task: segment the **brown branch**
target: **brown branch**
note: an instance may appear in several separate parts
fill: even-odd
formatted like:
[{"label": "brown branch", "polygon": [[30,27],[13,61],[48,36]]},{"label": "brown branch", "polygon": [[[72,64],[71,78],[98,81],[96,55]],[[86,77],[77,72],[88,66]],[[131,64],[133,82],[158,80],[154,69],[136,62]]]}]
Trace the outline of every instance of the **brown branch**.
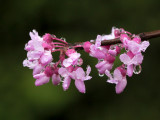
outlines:
[{"label": "brown branch", "polygon": [[[155,30],[157,31],[145,32],[138,34],[136,35],[140,36],[141,40],[143,41],[144,40],[148,40],[154,38],[160,37],[160,30]],[[120,38],[115,38],[117,39],[106,40],[102,41],[101,45],[103,46],[107,45],[118,44],[116,43],[121,43]],[[83,45],[83,43],[76,43],[73,45],[73,44],[70,46],[78,45]],[[77,50],[81,50],[84,48],[82,47],[78,47]]]},{"label": "brown branch", "polygon": [[[148,32],[144,32],[137,35],[140,36],[140,37],[142,41],[145,40],[152,39],[153,38],[160,37],[160,30],[155,30],[157,31]],[[108,40],[102,41],[102,46],[107,45],[115,44],[120,43],[121,43],[120,39],[118,38],[116,39]]]}]

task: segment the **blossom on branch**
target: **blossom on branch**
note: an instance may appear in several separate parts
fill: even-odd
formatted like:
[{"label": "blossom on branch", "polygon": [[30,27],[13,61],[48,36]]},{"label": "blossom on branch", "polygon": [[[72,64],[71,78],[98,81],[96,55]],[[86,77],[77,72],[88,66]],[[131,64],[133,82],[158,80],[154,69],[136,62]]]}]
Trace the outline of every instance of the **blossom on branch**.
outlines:
[{"label": "blossom on branch", "polygon": [[[107,35],[98,35],[96,40],[92,40],[81,43],[70,44],[63,39],[58,38],[54,35],[47,33],[41,38],[36,31],[30,32],[31,40],[25,45],[25,49],[27,52],[27,58],[23,62],[23,67],[28,67],[33,70],[33,76],[36,80],[35,81],[35,85],[38,86],[48,83],[52,79],[53,85],[58,85],[62,83],[63,90],[66,91],[69,87],[72,80],[74,80],[75,85],[79,92],[84,93],[86,92],[86,88],[84,82],[93,78],[89,75],[91,71],[91,67],[87,65],[86,72],[82,69],[83,61],[81,54],[77,51],[83,48],[85,52],[86,52],[92,57],[96,58],[98,62],[95,66],[98,71],[100,76],[106,75],[108,78],[107,82],[109,83],[116,84],[115,90],[117,94],[121,93],[125,88],[127,84],[127,76],[132,77],[133,73],[138,74],[141,72],[141,65],[144,58],[142,54],[146,50],[149,45],[148,41],[142,41],[140,36],[129,33],[131,32],[126,31],[122,28],[118,29],[119,28],[112,27],[111,34]],[[122,54],[118,57],[123,64],[118,67],[114,70],[114,64],[116,59],[119,54]],[[104,41],[112,41],[112,39],[118,39],[122,42],[118,42],[113,44],[104,45]],[[59,52],[59,60],[57,61],[54,60],[52,54],[56,53],[54,52]],[[125,49],[125,53],[122,53],[121,49]],[[110,72],[113,71],[113,75],[112,72]]]}]

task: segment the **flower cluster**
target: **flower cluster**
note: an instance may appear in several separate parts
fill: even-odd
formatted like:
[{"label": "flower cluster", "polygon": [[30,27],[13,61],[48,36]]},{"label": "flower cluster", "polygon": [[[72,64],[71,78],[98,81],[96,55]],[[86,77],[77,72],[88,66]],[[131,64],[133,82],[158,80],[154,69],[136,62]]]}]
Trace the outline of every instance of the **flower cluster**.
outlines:
[{"label": "flower cluster", "polygon": [[[105,74],[108,78],[107,82],[111,83],[116,84],[116,92],[117,94],[122,92],[126,86],[127,84],[126,76],[132,77],[133,73],[138,74],[141,72],[141,65],[143,60],[143,56],[141,52],[145,52],[146,48],[149,46],[149,42],[147,41],[145,41],[141,42],[141,38],[140,37],[133,34],[133,35],[129,32],[121,28],[122,29],[115,28],[113,27],[110,35],[102,35],[104,36],[98,35],[95,41],[93,40],[85,42],[84,46],[84,50],[90,54],[90,56],[94,57],[98,59],[98,63],[94,66],[98,69],[99,73],[99,75],[102,76]],[[123,64],[115,69],[112,76],[112,73],[110,72],[112,69],[114,64],[115,58],[121,51],[123,48],[127,52],[120,55],[120,60]],[[115,39],[116,38],[120,38],[121,42],[120,44],[111,45],[101,46],[101,42],[105,40]],[[93,43],[94,41],[94,44],[90,44]]]},{"label": "flower cluster", "polygon": [[[25,46],[25,50],[28,51],[27,56],[27,60],[26,58],[23,62],[23,66],[28,67],[33,70],[33,76],[36,80],[34,85],[39,86],[45,84],[49,82],[51,77],[53,85],[57,85],[61,83],[59,82],[63,82],[62,85],[64,90],[68,89],[70,85],[71,79],[75,79],[75,85],[80,92],[85,93],[85,86],[84,81],[91,79],[91,75],[90,77],[89,75],[91,71],[91,67],[89,66],[88,65],[87,70],[85,73],[81,66],[83,62],[82,58],[80,58],[81,55],[74,50],[76,49],[69,49],[68,44],[65,40],[57,38],[55,35],[46,34],[42,37],[39,36],[37,32],[34,29],[32,33],[31,31],[30,34],[31,39]],[[55,52],[60,52],[59,61],[55,62],[53,60],[52,53],[54,53]],[[67,57],[67,58],[64,57],[68,56]]]},{"label": "flower cluster", "polygon": [[[79,92],[84,93],[86,92],[85,86],[84,82],[91,79],[93,77],[89,76],[92,68],[88,65],[85,72],[81,66],[83,63],[83,59],[81,58],[81,54],[77,52],[77,48],[83,48],[85,52],[89,53],[89,55],[98,59],[98,63],[95,66],[98,70],[100,76],[106,75],[108,78],[107,82],[109,83],[116,84],[116,93],[121,93],[127,85],[127,81],[126,76],[132,77],[133,73],[139,74],[141,70],[141,66],[143,59],[142,51],[143,53],[149,45],[149,41],[144,41],[142,42],[140,37],[129,32],[121,28],[120,29],[113,27],[110,35],[98,35],[96,40],[87,41],[82,44],[74,44],[74,45],[67,43],[64,39],[60,39],[55,36],[56,35],[46,34],[41,38],[36,31],[30,32],[31,40],[25,45],[25,49],[27,52],[27,58],[23,62],[23,66],[28,67],[33,70],[33,76],[36,80],[34,85],[39,86],[48,83],[52,79],[53,85],[59,85],[62,81],[62,86],[64,90],[68,89],[72,80],[74,80],[75,85]],[[113,68],[116,56],[120,54],[123,48],[126,52],[121,54],[119,57],[122,63],[123,64],[113,70]],[[102,42],[108,40],[119,38],[122,42],[117,44],[111,45],[103,45],[102,47]],[[55,52],[59,52],[59,60],[55,62],[52,55]],[[112,72],[110,72],[113,71],[113,75]]]}]

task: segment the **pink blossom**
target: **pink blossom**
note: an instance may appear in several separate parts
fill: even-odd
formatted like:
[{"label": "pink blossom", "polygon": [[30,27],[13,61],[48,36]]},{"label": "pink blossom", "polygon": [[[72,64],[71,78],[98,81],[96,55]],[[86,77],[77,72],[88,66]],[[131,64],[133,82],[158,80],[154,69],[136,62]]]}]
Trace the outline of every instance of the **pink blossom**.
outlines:
[{"label": "pink blossom", "polygon": [[120,59],[126,66],[127,64],[127,73],[129,77],[130,75],[130,78],[133,74],[133,67],[135,67],[132,65],[136,65],[135,66],[140,64],[142,63],[143,59],[143,57],[141,53],[139,53],[135,55],[132,54],[134,53],[128,52],[128,54],[124,54],[126,53],[120,55]]},{"label": "pink blossom", "polygon": [[101,44],[102,36],[98,35],[96,41],[94,45],[93,43],[90,47],[90,54],[91,56],[96,58],[99,59],[104,59],[106,56],[105,55],[107,52],[106,48],[101,46]]},{"label": "pink blossom", "polygon": [[33,71],[33,75],[39,74],[43,69],[45,67],[40,64],[38,64],[34,67]]},{"label": "pink blossom", "polygon": [[58,74],[53,74],[52,77],[52,82],[54,85],[58,85],[61,81],[60,75]]},{"label": "pink blossom", "polygon": [[137,42],[133,41],[129,41],[128,44],[128,49],[134,54],[136,54],[142,51],[145,52],[145,51],[149,45],[149,42],[147,41],[143,41],[142,43],[138,44]]},{"label": "pink blossom", "polygon": [[112,47],[111,45],[108,51],[108,53],[114,56],[116,56],[120,53],[121,49],[119,46],[113,46],[112,50],[111,47]]},{"label": "pink blossom", "polygon": [[28,51],[27,56],[29,61],[30,60],[36,60],[40,58],[43,53],[44,52],[38,51]]},{"label": "pink blossom", "polygon": [[69,70],[69,67],[68,69],[63,67],[61,67],[60,69],[59,67],[58,73],[63,77],[64,77],[63,83],[62,87],[63,86],[64,91],[65,91],[69,88],[71,80],[71,72],[73,72]]},{"label": "pink blossom", "polygon": [[86,75],[84,71],[80,66],[77,70],[76,70],[72,72],[71,77],[72,75],[72,79],[75,79],[75,84],[76,88],[80,91],[78,92],[85,93],[85,86],[84,81],[87,80],[91,79],[93,77],[89,76],[89,75],[91,71],[90,65],[89,67],[88,65]]},{"label": "pink blossom", "polygon": [[[41,38],[36,31],[30,32],[30,36],[31,38],[25,46],[25,50],[27,51],[27,58],[23,62],[23,66],[28,67],[33,70],[33,76],[36,80],[34,85],[39,86],[49,82],[51,77],[53,85],[59,85],[62,81],[62,86],[65,92],[69,88],[72,78],[75,83],[75,85],[79,92],[84,93],[86,92],[85,84],[84,82],[93,78],[89,75],[91,71],[91,67],[87,65],[86,72],[80,67],[83,63],[83,59],[81,58],[81,54],[76,51],[83,46],[85,52],[89,53],[89,55],[98,59],[98,62],[95,67],[98,69],[99,74],[105,74],[108,78],[107,82],[111,83],[116,85],[115,89],[117,94],[121,93],[127,85],[126,74],[130,77],[133,75],[133,70],[136,75],[136,72],[143,60],[143,55],[140,53],[145,51],[149,45],[148,41],[141,42],[141,38],[140,37],[130,33],[131,32],[126,31],[122,28],[118,29],[119,28],[112,27],[111,34],[105,35],[97,35],[95,42],[94,40],[88,41],[83,44],[72,45],[68,43],[64,40],[60,39],[53,35],[47,33]],[[120,53],[124,47],[127,52],[120,55],[120,61],[124,63],[115,69],[112,76],[111,72],[115,61],[116,56]],[[114,38],[119,38],[122,43],[112,45],[108,45],[102,46],[101,43],[105,40],[116,39]],[[52,54],[55,52],[60,52],[59,56],[59,60],[54,63],[52,62],[53,60]]]},{"label": "pink blossom", "polygon": [[112,68],[113,64],[112,64],[107,61],[103,60],[104,61],[100,61],[98,64],[97,63],[95,67],[97,68],[100,74],[104,74],[106,70],[110,71]]},{"label": "pink blossom", "polygon": [[75,53],[70,54],[69,57],[70,58],[64,59],[63,64],[65,67],[68,67],[72,65],[77,65],[78,63],[78,61],[80,57],[80,53],[75,52]]},{"label": "pink blossom", "polygon": [[30,34],[31,39],[28,43],[28,44],[25,45],[25,50],[30,51],[30,50],[39,51],[43,52],[44,50],[43,46],[42,45],[43,41],[43,37],[42,39],[38,34],[38,31],[37,33],[34,29],[32,33],[31,31]]},{"label": "pink blossom", "polygon": [[30,69],[34,69],[39,63],[38,64],[38,60],[30,61],[27,59],[26,58],[23,62],[23,66],[25,67],[29,67]]},{"label": "pink blossom", "polygon": [[124,47],[127,48],[128,48],[128,42],[132,40],[131,39],[127,34],[121,34],[120,37],[121,42],[122,42]]},{"label": "pink blossom", "polygon": [[35,85],[38,86],[48,83],[50,79],[50,77],[47,77],[45,73],[43,71],[42,73],[34,75],[35,80],[36,78]]},{"label": "pink blossom", "polygon": [[69,87],[71,82],[71,78],[68,76],[66,76],[63,81],[62,87],[63,85],[63,90],[66,91]]},{"label": "pink blossom", "polygon": [[44,51],[43,55],[41,56],[40,61],[42,65],[46,65],[50,63],[53,59],[52,56],[51,51]]},{"label": "pink blossom", "polygon": [[110,78],[106,81],[113,84],[117,84],[116,85],[115,89],[117,94],[121,93],[121,91],[122,93],[127,84],[126,76],[122,74],[119,68],[118,68],[114,70],[113,77],[112,76],[109,71],[105,71],[105,74]]}]

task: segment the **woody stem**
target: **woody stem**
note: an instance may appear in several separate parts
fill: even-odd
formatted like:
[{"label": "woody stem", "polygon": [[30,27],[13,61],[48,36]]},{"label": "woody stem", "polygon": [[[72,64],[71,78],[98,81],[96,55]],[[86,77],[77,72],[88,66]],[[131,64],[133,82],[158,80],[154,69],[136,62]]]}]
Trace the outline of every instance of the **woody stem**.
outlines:
[{"label": "woody stem", "polygon": [[[137,34],[141,39],[143,41],[144,40],[148,40],[154,38],[160,37],[160,30],[155,30],[157,31],[145,32]],[[102,46],[109,45],[118,44],[116,43],[121,43],[120,38],[114,38],[116,39],[107,40],[103,40],[101,43]],[[85,43],[76,43],[71,46],[80,45],[81,45],[81,46]],[[78,47],[77,50],[83,50],[83,47]]]}]

